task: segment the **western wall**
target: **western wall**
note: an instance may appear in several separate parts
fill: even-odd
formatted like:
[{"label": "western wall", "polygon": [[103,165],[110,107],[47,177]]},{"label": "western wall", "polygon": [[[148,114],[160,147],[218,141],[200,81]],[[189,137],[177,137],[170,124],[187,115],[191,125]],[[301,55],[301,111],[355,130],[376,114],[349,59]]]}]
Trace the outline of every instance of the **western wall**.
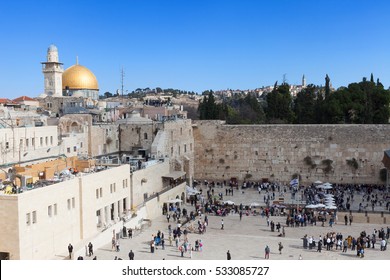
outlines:
[{"label": "western wall", "polygon": [[240,181],[258,181],[266,178],[270,181],[289,182],[297,173],[302,184],[312,183],[317,180],[338,183],[356,183],[385,184],[380,178],[380,170],[385,167],[382,162],[384,151],[390,148],[390,125],[227,125],[220,121],[194,121],[193,127],[195,162],[194,179],[205,180],[229,181],[233,176]]}]

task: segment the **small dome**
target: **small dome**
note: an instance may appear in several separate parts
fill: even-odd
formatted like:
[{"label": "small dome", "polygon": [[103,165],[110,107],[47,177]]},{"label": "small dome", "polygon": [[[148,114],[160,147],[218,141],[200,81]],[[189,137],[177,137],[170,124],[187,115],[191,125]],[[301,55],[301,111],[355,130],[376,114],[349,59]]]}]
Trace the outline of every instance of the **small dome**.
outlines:
[{"label": "small dome", "polygon": [[54,51],[58,52],[58,51],[57,47],[53,44],[51,44],[48,48],[48,52],[53,52]]},{"label": "small dome", "polygon": [[98,90],[98,83],[96,78],[94,74],[87,68],[81,65],[76,64],[72,66],[65,70],[62,76],[62,85],[63,89],[77,90],[84,89],[94,90]]}]

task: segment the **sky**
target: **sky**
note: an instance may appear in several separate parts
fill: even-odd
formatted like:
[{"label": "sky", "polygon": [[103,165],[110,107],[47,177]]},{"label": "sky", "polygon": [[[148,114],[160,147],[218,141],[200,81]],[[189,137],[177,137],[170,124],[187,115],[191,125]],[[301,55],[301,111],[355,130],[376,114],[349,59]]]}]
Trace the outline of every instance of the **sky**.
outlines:
[{"label": "sky", "polygon": [[323,85],[326,73],[335,88],[359,81],[373,73],[376,81],[377,77],[387,89],[390,85],[390,34],[389,21],[390,1],[334,0],[294,0],[234,0],[167,0],[153,1],[143,0],[77,1],[5,0],[0,2],[0,97],[12,99],[22,95],[35,97],[44,92],[44,83],[41,62],[45,61],[48,46],[53,43],[58,47],[60,60],[66,69],[76,63],[76,55],[80,64],[89,68],[97,77],[101,94],[107,91],[114,93],[121,87],[121,68],[125,69],[124,89],[130,92],[137,88],[173,88],[198,92],[210,89],[252,89],[282,82],[284,75],[288,84],[300,84],[303,73],[308,84]]}]

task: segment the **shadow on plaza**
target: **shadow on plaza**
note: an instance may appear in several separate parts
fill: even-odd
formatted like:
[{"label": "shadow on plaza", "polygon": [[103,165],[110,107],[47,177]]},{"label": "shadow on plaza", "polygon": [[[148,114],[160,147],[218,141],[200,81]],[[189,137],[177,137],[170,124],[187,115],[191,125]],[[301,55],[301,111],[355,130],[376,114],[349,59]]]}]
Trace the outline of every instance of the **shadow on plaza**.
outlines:
[{"label": "shadow on plaza", "polygon": [[179,253],[179,255],[167,254],[167,258],[169,256],[170,257],[174,257],[178,259],[192,259],[188,256],[185,256],[181,257]]},{"label": "shadow on plaza", "polygon": [[99,248],[96,250],[101,251],[114,252],[116,252],[116,250],[111,249]]}]

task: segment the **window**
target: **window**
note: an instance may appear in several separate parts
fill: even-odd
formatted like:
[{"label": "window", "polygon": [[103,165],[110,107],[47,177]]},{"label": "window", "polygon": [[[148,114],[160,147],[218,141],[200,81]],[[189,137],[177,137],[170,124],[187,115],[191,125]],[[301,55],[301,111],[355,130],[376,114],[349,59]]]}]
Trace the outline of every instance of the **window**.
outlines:
[{"label": "window", "polygon": [[188,152],[187,151],[187,147],[185,143],[184,145],[184,153]]},{"label": "window", "polygon": [[67,148],[67,153],[70,153],[70,147]]},{"label": "window", "polygon": [[181,148],[179,144],[178,149],[178,153],[180,156],[180,152]]},{"label": "window", "polygon": [[173,156],[173,147],[171,147],[171,156]]},{"label": "window", "polygon": [[113,193],[113,186],[114,185],[110,184],[110,193]]},{"label": "window", "polygon": [[52,108],[52,103],[50,102],[47,103],[47,108],[50,108],[48,109]]},{"label": "window", "polygon": [[103,195],[103,190],[104,189],[100,188],[100,197],[104,196]]},{"label": "window", "polygon": [[6,142],[5,147],[7,149],[9,149],[9,142]]},{"label": "window", "polygon": [[144,139],[147,140],[148,138],[148,134],[146,133],[144,133]]},{"label": "window", "polygon": [[192,151],[192,143],[190,143],[190,151]]},{"label": "window", "polygon": [[80,142],[80,148],[84,147],[83,146],[83,142]]},{"label": "window", "polygon": [[32,222],[33,224],[37,223],[37,215],[36,211],[33,211],[32,214]]},{"label": "window", "polygon": [[28,213],[26,215],[26,224],[29,226],[31,223],[31,215],[32,214]]},{"label": "window", "polygon": [[48,136],[46,136],[45,139],[45,145],[48,146]]},{"label": "window", "polygon": [[116,192],[116,182],[115,184],[114,182],[113,187],[114,192]]},{"label": "window", "polygon": [[75,208],[75,198],[73,196],[72,201],[72,208]]},{"label": "window", "polygon": [[78,151],[77,150],[77,146],[74,146],[73,149],[74,152]]},{"label": "window", "polygon": [[71,208],[71,200],[69,199],[67,199],[67,207],[69,211]]},{"label": "window", "polygon": [[52,217],[52,205],[49,205],[48,208],[48,216],[51,217]]},{"label": "window", "polygon": [[99,197],[99,189],[96,189],[96,199],[100,198]]},{"label": "window", "polygon": [[25,140],[26,146],[27,148],[29,145],[29,139],[27,139]]},{"label": "window", "polygon": [[52,146],[53,144],[53,136],[50,136],[50,142]]},{"label": "window", "polygon": [[35,147],[35,138],[30,139],[32,140],[32,146]]},{"label": "window", "polygon": [[57,213],[57,204],[54,204],[54,214],[56,217]]},{"label": "window", "polygon": [[43,146],[43,137],[40,137],[40,146]]},{"label": "window", "polygon": [[23,139],[20,139],[20,145],[19,143],[20,150],[23,146]]}]

